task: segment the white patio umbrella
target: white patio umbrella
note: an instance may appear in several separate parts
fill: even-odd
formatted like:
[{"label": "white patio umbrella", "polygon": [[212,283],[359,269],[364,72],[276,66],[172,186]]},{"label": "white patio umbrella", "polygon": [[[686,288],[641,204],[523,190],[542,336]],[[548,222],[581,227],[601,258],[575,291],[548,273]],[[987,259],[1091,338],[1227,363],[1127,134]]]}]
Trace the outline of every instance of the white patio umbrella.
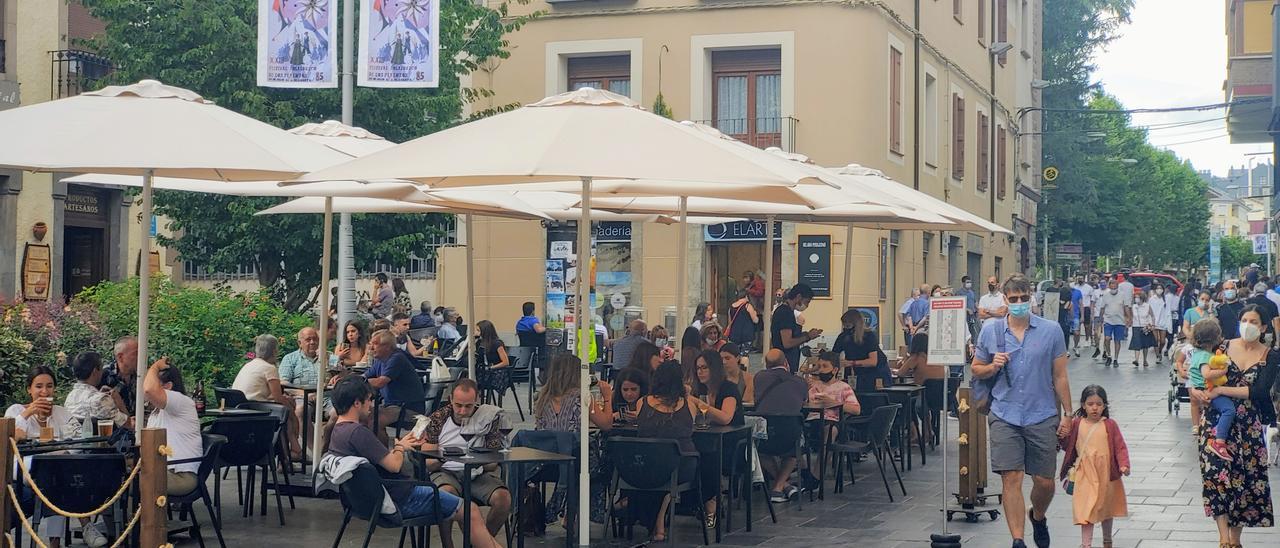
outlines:
[{"label": "white patio umbrella", "polygon": [[[336,150],[218,106],[191,91],[147,79],[128,86],[111,86],[81,95],[0,112],[0,126],[22,130],[0,134],[0,166],[31,171],[78,173],[102,173],[142,176],[142,213],[146,219],[151,215],[151,181],[154,176],[193,178],[217,181],[254,181],[289,178],[350,158]],[[150,297],[150,276],[140,276],[136,413],[139,425],[144,422],[141,384],[147,370],[148,324]],[[150,237],[144,229],[139,235],[143,257],[149,254]]]},{"label": "white patio umbrella", "polygon": [[[727,184],[766,187],[792,187],[802,184],[824,184],[824,175],[806,172],[786,161],[765,155],[745,153],[728,141],[705,135],[695,129],[643,111],[638,103],[619,95],[587,88],[548,98],[520,109],[464,124],[334,167],[309,174],[298,181],[392,179],[414,180],[439,188],[580,180],[582,197],[578,244],[580,252],[589,249],[592,180],[617,179],[634,191],[647,192],[645,180],[687,182],[691,195],[714,195],[714,187]],[[580,465],[579,543],[589,541],[589,491],[584,458]],[[579,327],[590,319],[588,285],[580,282],[577,295]],[[588,398],[583,397],[580,455],[587,455]],[[577,345],[586,371],[589,345]],[[684,274],[678,273],[677,293],[682,293]],[[582,375],[581,392],[588,393],[587,375]],[[795,198],[789,202],[813,206]]]},{"label": "white patio umbrella", "polygon": [[[423,202],[407,199],[352,197],[334,197],[332,209],[336,213],[464,213],[474,212],[456,206],[462,202],[431,201]],[[512,193],[535,209],[536,214],[525,213],[518,210],[503,212],[473,210],[478,215],[532,220],[541,217],[558,221],[571,221],[581,217],[581,209],[574,207],[563,209],[539,209],[537,203],[528,200],[528,193]],[[325,197],[311,196],[297,198],[257,213],[257,215],[323,213]],[[604,221],[620,221],[665,224],[675,224],[682,221],[677,217],[655,214],[625,214],[602,210],[594,210],[590,213],[593,219]],[[715,224],[745,219],[700,216],[688,218],[690,224]],[[444,195],[449,197],[451,193],[427,192],[428,196]],[[577,196],[572,196],[573,200],[577,201]]]}]

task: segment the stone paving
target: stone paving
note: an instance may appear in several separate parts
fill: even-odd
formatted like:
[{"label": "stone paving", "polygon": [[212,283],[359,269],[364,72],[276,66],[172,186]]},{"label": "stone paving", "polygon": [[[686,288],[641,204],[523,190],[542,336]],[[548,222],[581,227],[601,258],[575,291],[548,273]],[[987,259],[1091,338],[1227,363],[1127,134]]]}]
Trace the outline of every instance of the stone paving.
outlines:
[{"label": "stone paving", "polygon": [[[1108,369],[1087,357],[1092,348],[1082,348],[1083,358],[1072,359],[1070,369],[1073,398],[1086,384],[1097,383],[1107,388],[1112,400],[1112,416],[1119,422],[1131,452],[1132,476],[1124,478],[1131,517],[1115,521],[1116,548],[1172,548],[1216,546],[1214,522],[1204,516],[1195,448],[1191,440],[1189,413],[1185,406],[1178,417],[1166,411],[1169,364],[1138,370],[1127,364]],[[920,466],[919,455],[915,455],[914,469],[903,476],[908,495],[889,502],[871,461],[856,466],[857,487],[847,487],[844,494],[832,494],[830,479],[825,500],[804,503],[802,512],[793,503],[776,505],[778,524],[771,523],[760,492],[756,492],[753,529],[749,534],[743,527],[744,511],[735,512],[735,531],[725,534],[722,545],[820,548],[845,546],[874,548],[927,547],[929,534],[942,531],[940,448],[929,455],[928,466]],[[337,501],[297,498],[297,509],[285,511],[287,527],[278,527],[273,505],[266,516],[240,518],[232,480],[224,485],[225,531],[228,547],[260,545],[268,538],[274,544],[293,546],[330,546],[342,515]],[[993,523],[984,516],[979,523],[968,523],[959,517],[950,524],[950,531],[961,535],[964,546],[995,548],[1009,547],[1009,535],[1003,517]],[[1079,528],[1071,523],[1070,498],[1059,490],[1048,516],[1055,546],[1079,546]],[[691,546],[702,541],[693,518],[677,516],[674,529],[677,546]],[[1245,530],[1244,546],[1280,546],[1280,529]],[[603,526],[594,526],[592,546],[633,546],[646,537],[647,531],[637,526],[634,541],[606,540]],[[526,546],[563,546],[563,529],[553,524],[544,539],[526,539]],[[360,546],[364,523],[356,522],[348,531],[341,546]],[[382,529],[374,537],[372,546],[394,546],[399,533]],[[998,477],[993,475],[988,492],[998,491]],[[211,530],[206,530],[206,540],[217,544]],[[183,536],[178,546],[196,546]],[[1095,546],[1101,546],[1100,531],[1095,534]],[[954,479],[954,457],[948,468]],[[1280,477],[1280,469],[1273,468],[1273,478]]]}]

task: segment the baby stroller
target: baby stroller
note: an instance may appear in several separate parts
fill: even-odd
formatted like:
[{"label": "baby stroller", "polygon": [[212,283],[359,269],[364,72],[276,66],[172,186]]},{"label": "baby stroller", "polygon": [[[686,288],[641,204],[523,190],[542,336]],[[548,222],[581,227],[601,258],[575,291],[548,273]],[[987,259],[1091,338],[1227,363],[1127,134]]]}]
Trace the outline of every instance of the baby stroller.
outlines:
[{"label": "baby stroller", "polygon": [[1176,369],[1171,368],[1169,372],[1171,386],[1168,392],[1167,400],[1168,412],[1178,415],[1181,404],[1190,402],[1190,395],[1185,383],[1179,379]]}]

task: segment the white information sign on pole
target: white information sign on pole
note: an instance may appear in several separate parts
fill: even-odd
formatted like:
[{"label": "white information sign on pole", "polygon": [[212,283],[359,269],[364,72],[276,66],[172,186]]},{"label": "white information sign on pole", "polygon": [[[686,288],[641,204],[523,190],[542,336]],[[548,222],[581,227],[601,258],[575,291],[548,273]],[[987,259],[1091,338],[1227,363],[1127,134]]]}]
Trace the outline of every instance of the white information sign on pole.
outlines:
[{"label": "white information sign on pole", "polygon": [[966,336],[968,332],[966,320],[966,299],[962,297],[942,297],[930,299],[928,360],[930,365],[959,365],[965,363],[967,341]]}]

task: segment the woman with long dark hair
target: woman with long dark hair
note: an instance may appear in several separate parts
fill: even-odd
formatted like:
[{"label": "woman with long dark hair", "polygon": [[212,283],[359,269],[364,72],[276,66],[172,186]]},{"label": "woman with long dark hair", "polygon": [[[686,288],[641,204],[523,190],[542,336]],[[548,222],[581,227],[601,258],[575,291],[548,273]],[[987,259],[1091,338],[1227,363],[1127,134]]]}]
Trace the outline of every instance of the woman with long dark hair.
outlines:
[{"label": "woman with long dark hair", "polygon": [[481,320],[476,325],[476,347],[477,357],[482,357],[483,368],[476,368],[477,384],[483,390],[491,390],[500,395],[508,389],[511,383],[510,374],[510,360],[503,341],[498,335],[495,326],[488,320]]},{"label": "woman with long dark hair", "polygon": [[680,362],[683,376],[686,385],[692,386],[695,375],[695,361],[702,348],[702,342],[700,330],[692,326],[685,328],[681,338],[680,353]]},{"label": "woman with long dark hair", "polygon": [[366,361],[366,355],[368,342],[368,334],[362,322],[353,319],[348,321],[344,327],[342,341],[337,344],[334,351],[343,366],[350,367]]},{"label": "woman with long dark hair", "polygon": [[650,374],[637,368],[627,367],[620,371],[614,380],[612,404],[615,409],[614,415],[616,419],[626,422],[632,422],[636,420],[638,413],[639,400],[648,395]]},{"label": "woman with long dark hair", "polygon": [[713,309],[709,303],[705,302],[700,302],[696,307],[694,315],[690,325],[696,329],[701,330],[705,324],[714,321],[716,316]]},{"label": "woman with long dark hair", "polygon": [[[1276,421],[1276,412],[1270,396],[1280,369],[1280,352],[1264,343],[1264,335],[1271,331],[1271,314],[1257,305],[1246,305],[1240,315],[1240,337],[1223,344],[1228,360],[1225,386],[1204,389],[1190,388],[1191,396],[1201,402],[1203,409],[1197,432],[1206,513],[1212,516],[1218,528],[1220,547],[1239,547],[1243,527],[1272,527],[1275,523],[1267,466],[1267,450],[1263,435],[1263,426]],[[1216,396],[1226,396],[1237,400],[1236,417],[1224,441],[1232,459],[1224,459],[1213,450],[1211,442],[1215,437],[1214,428],[1221,413],[1209,404]]]},{"label": "woman with long dark hair", "polygon": [[[687,394],[680,364],[671,360],[660,364],[652,376],[649,395],[642,399],[637,421],[638,436],[642,438],[672,439],[677,442],[682,453],[691,454],[698,452],[692,441],[693,423],[698,401]],[[665,519],[667,505],[671,503],[667,495],[648,497],[636,497],[637,509],[641,509],[642,519],[652,518],[653,526],[650,530],[654,541],[659,542],[666,540],[666,526]],[[694,480],[698,472],[697,459],[689,458],[682,461],[677,479],[682,483]],[[714,497],[714,491],[707,490],[707,482],[703,481],[703,495]],[[716,484],[719,478],[714,478]]]},{"label": "woman with long dark hair", "polygon": [[413,308],[413,304],[404,282],[402,278],[395,278],[391,280],[394,294],[393,312],[409,313]]}]

